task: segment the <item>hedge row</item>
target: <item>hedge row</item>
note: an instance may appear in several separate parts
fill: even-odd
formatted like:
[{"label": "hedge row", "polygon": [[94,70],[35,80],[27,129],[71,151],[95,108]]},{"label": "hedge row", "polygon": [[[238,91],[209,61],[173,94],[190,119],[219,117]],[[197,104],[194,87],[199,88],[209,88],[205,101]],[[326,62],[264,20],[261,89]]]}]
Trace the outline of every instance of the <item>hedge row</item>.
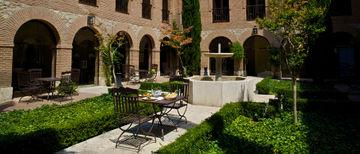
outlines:
[{"label": "hedge row", "polygon": [[154,90],[156,89],[164,91],[171,91],[170,87],[175,87],[182,86],[180,85],[184,82],[178,81],[174,81],[170,82],[159,83],[149,82],[145,82],[141,83],[140,88],[138,89],[146,90],[150,90],[154,89]]},{"label": "hedge row", "polygon": [[[323,98],[327,99],[331,98],[332,99],[345,99],[346,95],[340,92],[333,88],[330,84],[326,85],[322,84],[323,85],[318,85],[313,83],[303,82],[298,82],[297,86],[298,94],[299,98],[323,99]],[[265,78],[260,82],[256,85],[257,91],[258,89],[258,93],[263,94],[272,94],[274,95],[281,94],[287,97],[292,97],[292,90],[291,81],[279,80],[277,80],[269,78]]]},{"label": "hedge row", "polygon": [[359,115],[356,111],[349,113],[341,114],[323,113],[299,112],[299,121],[298,125],[293,125],[293,116],[291,112],[284,112],[277,114],[272,107],[267,108],[266,115],[256,122],[254,115],[263,115],[266,106],[261,104],[251,103],[235,103],[225,105],[221,110],[196,127],[189,130],[174,142],[160,149],[158,153],[356,153],[360,151],[360,126]]},{"label": "hedge row", "polygon": [[76,103],[60,106],[56,105],[46,106],[29,111],[21,110],[10,112],[0,113],[0,151],[3,153],[52,153],[85,140],[92,137],[103,133],[104,132],[117,128],[117,122],[113,112],[113,108],[112,97],[109,95],[103,95],[101,96],[80,101]]},{"label": "hedge row", "polygon": [[216,113],[199,125],[193,128],[188,130],[187,133],[178,138],[176,141],[162,148],[157,152],[162,153],[207,153],[211,148],[213,152],[216,152],[218,148],[217,146],[216,139],[220,137],[228,126],[240,115],[245,115],[251,117],[257,116],[257,118],[262,118],[274,116],[275,112],[273,108],[269,106],[265,106],[264,104],[260,104],[248,102],[244,102],[242,103],[236,103],[226,104],[220,111]]}]

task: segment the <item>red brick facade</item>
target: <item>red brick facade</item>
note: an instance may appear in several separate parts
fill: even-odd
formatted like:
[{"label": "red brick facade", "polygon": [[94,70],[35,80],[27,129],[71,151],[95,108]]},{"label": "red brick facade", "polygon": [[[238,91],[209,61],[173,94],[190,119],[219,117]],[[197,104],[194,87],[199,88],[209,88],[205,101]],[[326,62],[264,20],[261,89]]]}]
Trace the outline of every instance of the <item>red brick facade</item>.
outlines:
[{"label": "red brick facade", "polygon": [[[128,14],[121,13],[115,11],[115,0],[97,0],[97,6],[92,6],[81,4],[76,0],[4,0],[0,2],[0,93],[2,88],[11,88],[12,76],[12,64],[13,58],[14,37],[19,28],[25,23],[31,20],[37,20],[43,22],[51,28],[57,40],[55,59],[53,63],[53,75],[59,77],[61,72],[71,70],[72,56],[72,44],[76,33],[82,28],[88,26],[88,15],[95,15],[95,25],[91,28],[95,33],[100,34],[110,33],[115,34],[122,31],[128,34],[131,42],[129,64],[139,67],[139,49],[141,37],[148,36],[153,42],[153,46],[151,59],[152,63],[160,65],[160,39],[164,38],[160,31],[162,20],[162,0],[151,0],[152,9],[150,20],[142,18],[142,4],[141,0],[129,0]],[[252,31],[256,23],[253,21],[246,21],[246,0],[229,0],[230,18],[230,22],[213,23],[213,18],[212,14],[213,6],[212,1],[208,1],[200,0],[200,10],[203,29],[202,34],[201,51],[205,53],[210,51],[209,46],[211,41],[218,37],[225,37],[233,42],[238,41],[243,44],[248,38],[252,36]],[[360,6],[360,2],[353,0],[353,16],[349,17],[333,17],[334,30],[339,31],[349,31],[350,33],[360,28],[359,18],[360,16],[360,10],[354,8]],[[174,20],[181,24],[182,0],[169,0],[170,22]],[[95,84],[104,84],[102,67],[98,66],[95,71]],[[278,46],[278,44],[269,33],[259,30],[258,35],[265,37],[273,46]],[[201,55],[201,67],[209,67],[209,58]],[[98,55],[96,64],[101,64],[101,60]],[[11,98],[11,96],[4,98],[0,98],[0,103],[4,100]]]}]

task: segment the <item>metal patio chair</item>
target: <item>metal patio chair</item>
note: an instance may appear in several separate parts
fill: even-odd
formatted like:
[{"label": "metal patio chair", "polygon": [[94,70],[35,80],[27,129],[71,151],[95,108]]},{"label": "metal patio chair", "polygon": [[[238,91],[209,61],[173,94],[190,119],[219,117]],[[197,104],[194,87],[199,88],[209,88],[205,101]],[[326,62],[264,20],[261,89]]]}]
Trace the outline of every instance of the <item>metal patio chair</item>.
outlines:
[{"label": "metal patio chair", "polygon": [[[172,84],[170,84],[170,91],[175,92],[180,96],[184,96],[184,99],[174,103],[167,105],[162,106],[165,108],[165,113],[170,121],[175,125],[177,126],[181,121],[183,118],[185,121],[185,123],[187,123],[187,119],[185,116],[187,110],[188,104],[189,89],[189,85],[188,80],[186,81],[180,85]],[[170,112],[171,110],[175,110],[177,111],[177,115],[174,115],[178,117],[177,121],[170,118]]]},{"label": "metal patio chair", "polygon": [[[112,94],[114,101],[114,112],[117,117],[118,125],[119,129],[122,131],[116,141],[116,147],[122,145],[126,145],[137,148],[138,152],[141,148],[141,145],[151,140],[151,139],[146,136],[139,136],[139,130],[144,134],[151,134],[155,118],[153,114],[148,115],[144,113],[139,101],[139,94],[138,90],[129,88],[120,87],[118,88],[113,88],[108,90]],[[144,130],[143,125],[150,120],[153,122],[149,130],[147,131]],[[121,138],[125,132],[130,132],[133,134],[130,137],[121,139]],[[136,130],[131,132],[132,126],[137,124]],[[154,139],[156,143],[156,137],[153,133]],[[130,147],[125,147],[128,148]]]}]

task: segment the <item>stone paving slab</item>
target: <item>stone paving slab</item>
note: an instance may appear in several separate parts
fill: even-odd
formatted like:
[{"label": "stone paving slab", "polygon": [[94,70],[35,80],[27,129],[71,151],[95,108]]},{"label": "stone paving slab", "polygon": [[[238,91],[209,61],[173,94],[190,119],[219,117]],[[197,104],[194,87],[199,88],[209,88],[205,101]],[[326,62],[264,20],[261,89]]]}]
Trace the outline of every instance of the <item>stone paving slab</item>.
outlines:
[{"label": "stone paving slab", "polygon": [[[139,153],[148,154],[156,151],[160,148],[174,141],[179,137],[185,133],[187,129],[192,128],[199,124],[204,120],[209,117],[220,109],[219,107],[215,107],[199,106],[189,104],[188,109],[186,116],[188,120],[188,123],[181,123],[177,130],[173,130],[165,135],[162,141],[158,136],[156,144],[153,141],[143,147]],[[122,147],[115,148],[114,140],[116,140],[118,136],[121,132],[120,129],[115,129],[90,139],[67,148],[57,153],[62,154],[70,153],[91,154],[103,153],[110,154],[114,153],[130,154],[134,154],[138,151],[131,149],[129,149]],[[123,135],[130,135],[128,132]],[[170,124],[169,122],[165,122],[165,124]],[[176,113],[176,111],[170,113]]]}]

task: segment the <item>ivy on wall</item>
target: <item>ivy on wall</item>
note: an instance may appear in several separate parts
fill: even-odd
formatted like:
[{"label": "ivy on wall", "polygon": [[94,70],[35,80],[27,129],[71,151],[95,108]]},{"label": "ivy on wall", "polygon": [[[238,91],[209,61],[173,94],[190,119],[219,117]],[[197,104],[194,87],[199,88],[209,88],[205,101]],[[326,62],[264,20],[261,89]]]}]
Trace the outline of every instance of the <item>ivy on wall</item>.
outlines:
[{"label": "ivy on wall", "polygon": [[200,62],[201,52],[200,48],[201,36],[202,27],[201,22],[200,7],[199,0],[183,0],[183,8],[182,19],[183,23],[182,23],[184,28],[193,27],[192,31],[186,35],[189,35],[192,39],[192,43],[183,47],[182,49],[183,54],[182,56],[184,64],[186,68],[187,72],[188,75],[199,74],[200,66]]}]

